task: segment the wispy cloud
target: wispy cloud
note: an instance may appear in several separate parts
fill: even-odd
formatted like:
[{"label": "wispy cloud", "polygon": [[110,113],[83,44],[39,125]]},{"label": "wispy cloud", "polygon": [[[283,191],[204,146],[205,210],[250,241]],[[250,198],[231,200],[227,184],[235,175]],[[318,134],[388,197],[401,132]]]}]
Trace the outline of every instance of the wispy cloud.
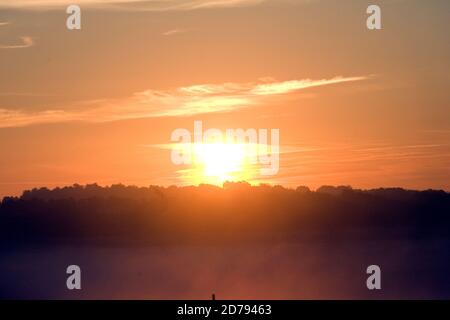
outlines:
[{"label": "wispy cloud", "polygon": [[162,33],[163,36],[170,36],[178,34],[187,32],[187,30],[183,29],[171,29],[173,30],[169,30]]},{"label": "wispy cloud", "polygon": [[49,110],[37,112],[28,112],[21,110],[16,110],[0,109],[0,127],[21,127],[30,125],[34,124],[49,123],[53,123],[71,121],[75,120],[74,114],[71,114],[62,110]]},{"label": "wispy cloud", "polygon": [[123,108],[129,111],[129,115],[135,114],[139,117],[154,116],[152,117],[173,116],[187,116],[191,115],[218,112],[229,112],[234,110],[252,106],[263,105],[268,102],[269,99],[293,93],[300,90],[307,88],[367,79],[367,77],[336,77],[329,79],[312,80],[310,79],[283,81],[275,81],[274,79],[266,78],[264,83],[239,83],[205,84],[193,85],[172,90],[148,90],[136,93],[128,100],[107,108],[111,112],[110,116],[115,117],[116,113],[120,119],[123,115]]},{"label": "wispy cloud", "polygon": [[24,36],[19,38],[22,40],[22,44],[6,45],[0,45],[0,49],[15,49],[26,48],[30,47],[34,45],[34,42],[32,38],[28,36]]},{"label": "wispy cloud", "polygon": [[[81,6],[88,6],[104,8],[116,8],[136,10],[158,11],[179,10],[191,10],[208,8],[227,7],[234,7],[255,5],[269,0],[159,0],[161,1],[153,0],[77,0],[76,3]],[[0,0],[0,7],[26,8],[31,9],[58,7],[65,6],[73,4],[74,0]]]},{"label": "wispy cloud", "polygon": [[50,110],[30,113],[22,110],[14,110],[0,109],[0,127],[12,127],[43,123],[50,123],[70,121],[103,122],[137,118],[156,117],[185,116],[200,114],[222,112],[229,112],[247,107],[265,105],[272,99],[279,99],[283,96],[308,88],[361,80],[367,79],[369,76],[345,77],[340,76],[329,79],[310,80],[312,79],[280,81],[269,78],[264,79],[264,82],[248,83],[201,84],[182,87],[171,90],[147,90],[133,94],[130,98],[118,100],[102,100],[85,103],[81,109],[79,105],[77,111],[65,110]]},{"label": "wispy cloud", "polygon": [[3,22],[0,22],[0,26],[3,26],[8,25],[11,23],[7,21]]},{"label": "wispy cloud", "polygon": [[298,90],[307,88],[346,82],[363,80],[367,78],[367,77],[358,76],[360,77],[337,77],[330,79],[313,80],[309,79],[299,80],[294,80],[275,83],[261,84],[254,87],[251,92],[257,95],[266,95],[283,94]]},{"label": "wispy cloud", "polygon": [[8,96],[15,97],[51,97],[55,95],[37,93],[25,92],[0,92],[0,96],[5,96],[10,97]]}]

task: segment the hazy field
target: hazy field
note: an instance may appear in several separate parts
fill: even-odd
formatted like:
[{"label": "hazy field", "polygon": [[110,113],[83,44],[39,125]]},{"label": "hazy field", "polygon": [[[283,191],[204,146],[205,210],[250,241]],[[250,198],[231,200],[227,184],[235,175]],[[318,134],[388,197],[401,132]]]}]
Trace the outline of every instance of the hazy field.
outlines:
[{"label": "hazy field", "polygon": [[[158,299],[210,299],[212,292],[216,294],[217,299],[238,299],[243,298],[270,299],[399,298],[450,298],[450,287],[447,274],[450,266],[443,255],[447,254],[449,242],[433,241],[414,245],[404,242],[393,242],[365,244],[336,243],[233,247],[227,246],[206,247],[194,246],[125,248],[109,247],[100,248],[70,247],[24,249],[0,253],[1,298],[41,298]],[[376,292],[366,289],[366,267],[371,264],[379,264],[382,271],[382,290]],[[82,268],[82,291],[66,289],[66,266],[76,264]]]}]

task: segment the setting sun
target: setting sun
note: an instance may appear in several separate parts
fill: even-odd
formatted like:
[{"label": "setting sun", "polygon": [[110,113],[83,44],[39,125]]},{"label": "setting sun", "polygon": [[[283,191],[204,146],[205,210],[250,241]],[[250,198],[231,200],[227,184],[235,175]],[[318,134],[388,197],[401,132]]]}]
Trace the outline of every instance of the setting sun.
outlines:
[{"label": "setting sun", "polygon": [[194,156],[199,164],[201,164],[203,168],[203,173],[204,177],[213,178],[217,179],[221,181],[234,180],[235,175],[240,175],[244,170],[243,166],[245,162],[245,147],[241,144],[212,143],[208,144],[198,144],[194,145]]},{"label": "setting sun", "polygon": [[251,181],[256,175],[256,168],[253,163],[253,159],[257,158],[257,144],[226,143],[217,142],[215,143],[202,143],[182,144],[171,147],[176,148],[181,152],[186,153],[190,153],[192,158],[192,163],[189,168],[178,170],[185,181],[191,184],[197,184],[206,183],[210,184],[221,185],[226,181]]}]

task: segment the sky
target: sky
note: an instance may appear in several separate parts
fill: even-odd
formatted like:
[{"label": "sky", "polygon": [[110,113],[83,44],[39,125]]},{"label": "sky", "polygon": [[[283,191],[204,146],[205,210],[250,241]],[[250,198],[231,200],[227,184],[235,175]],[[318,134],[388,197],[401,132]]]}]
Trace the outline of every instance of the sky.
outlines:
[{"label": "sky", "polygon": [[[82,30],[68,30],[66,7],[75,2],[62,0],[0,0],[0,196],[17,195],[26,189],[92,183],[107,185],[118,183],[138,185],[185,185],[211,181],[187,166],[177,166],[171,160],[171,150],[165,147],[171,143],[171,133],[179,127],[193,132],[194,121],[202,121],[204,128],[279,129],[279,171],[273,176],[260,176],[255,170],[243,176],[251,182],[278,184],[288,187],[304,185],[314,188],[324,185],[350,185],[356,188],[399,187],[414,189],[450,189],[450,100],[449,96],[450,44],[448,38],[450,2],[443,0],[340,1],[322,0],[187,0],[146,1],[78,0],[82,11]],[[381,7],[382,30],[366,29],[366,6],[375,3]],[[227,165],[228,158],[219,160],[218,166]]]}]

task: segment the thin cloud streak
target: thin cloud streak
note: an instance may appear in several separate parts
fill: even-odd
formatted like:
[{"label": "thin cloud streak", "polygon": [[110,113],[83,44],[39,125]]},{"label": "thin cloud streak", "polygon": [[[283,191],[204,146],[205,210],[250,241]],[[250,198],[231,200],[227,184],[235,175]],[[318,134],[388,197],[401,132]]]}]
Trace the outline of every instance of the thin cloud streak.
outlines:
[{"label": "thin cloud streak", "polygon": [[286,81],[278,83],[261,84],[255,87],[251,92],[258,95],[268,95],[289,93],[289,92],[306,88],[334,84],[345,82],[357,81],[366,79],[368,77],[350,77],[346,78],[342,77],[336,77],[332,79],[313,80],[309,79],[299,80]]},{"label": "thin cloud streak", "polygon": [[25,97],[52,97],[56,95],[44,94],[35,93],[19,92],[0,92],[0,96],[6,96]]},{"label": "thin cloud streak", "polygon": [[181,29],[172,29],[174,30],[169,30],[167,31],[162,33],[163,36],[172,36],[178,34],[187,32],[187,30]]},{"label": "thin cloud streak", "polygon": [[8,25],[11,23],[7,21],[5,22],[0,22],[0,26],[3,26]]},{"label": "thin cloud streak", "polygon": [[[270,0],[166,0],[162,1],[150,0],[78,0],[75,4],[82,6],[88,6],[96,8],[123,9],[143,11],[154,11],[191,10],[213,8],[224,8],[256,5]],[[73,4],[73,0],[0,0],[0,7],[27,9],[41,9],[54,8]]]},{"label": "thin cloud streak", "polygon": [[28,36],[24,36],[19,38],[22,40],[22,44],[14,45],[0,45],[0,49],[18,49],[31,47],[35,44],[32,38]]},{"label": "thin cloud streak", "polygon": [[336,77],[329,79],[312,80],[308,79],[284,81],[278,82],[267,77],[264,83],[241,83],[203,84],[180,87],[173,90],[148,90],[134,94],[129,98],[118,100],[100,100],[82,104],[83,108],[77,108],[77,111],[65,110],[51,110],[36,112],[30,112],[19,110],[0,109],[0,127],[15,127],[46,123],[54,123],[72,121],[97,122],[103,122],[152,117],[163,117],[190,116],[198,114],[225,112],[230,112],[244,108],[265,105],[273,99],[279,99],[286,95],[293,94],[301,90],[308,88],[368,79],[370,76],[361,76],[357,77]]},{"label": "thin cloud streak", "polygon": [[270,96],[286,95],[303,89],[320,86],[367,79],[369,77],[336,77],[331,79],[312,80],[310,79],[285,81],[279,82],[274,81],[262,84],[254,83],[241,83],[205,84],[179,88],[172,92],[149,90],[135,94],[135,106],[146,105],[151,107],[158,106],[157,108],[152,110],[154,116],[183,116],[201,113],[222,112],[227,112],[246,107],[264,104]]}]

